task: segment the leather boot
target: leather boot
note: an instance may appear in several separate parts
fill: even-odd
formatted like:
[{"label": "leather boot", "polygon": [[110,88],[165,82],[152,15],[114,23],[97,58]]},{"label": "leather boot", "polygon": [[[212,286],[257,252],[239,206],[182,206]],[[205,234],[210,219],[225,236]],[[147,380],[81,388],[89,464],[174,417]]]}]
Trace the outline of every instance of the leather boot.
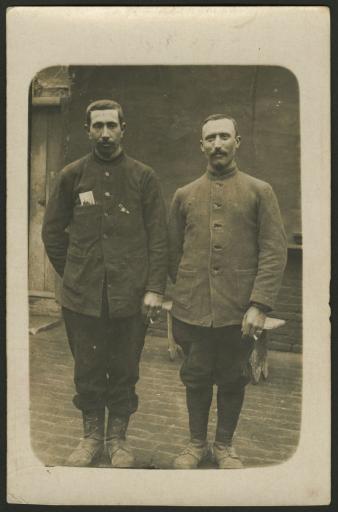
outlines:
[{"label": "leather boot", "polygon": [[173,467],[176,469],[196,469],[208,453],[207,432],[209,412],[212,399],[212,386],[209,386],[195,389],[187,387],[186,390],[186,399],[189,416],[189,425],[191,440],[184,450],[174,459]]},{"label": "leather boot", "polygon": [[108,419],[106,438],[106,448],[112,467],[121,468],[132,468],[135,464],[135,458],[130,448],[127,444],[126,437],[126,433],[129,421],[128,417],[123,418],[114,416],[110,412]]},{"label": "leather boot", "polygon": [[102,452],[104,444],[104,425],[105,413],[104,409],[97,411],[83,411],[83,420],[84,436],[79,444],[71,454],[67,460],[66,465],[78,467],[85,467],[90,465]]}]

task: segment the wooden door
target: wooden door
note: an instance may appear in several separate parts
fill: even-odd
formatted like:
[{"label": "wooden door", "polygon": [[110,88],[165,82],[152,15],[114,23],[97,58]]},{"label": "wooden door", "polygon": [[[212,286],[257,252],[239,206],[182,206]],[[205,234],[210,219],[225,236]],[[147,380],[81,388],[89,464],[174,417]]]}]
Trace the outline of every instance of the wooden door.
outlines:
[{"label": "wooden door", "polygon": [[54,297],[56,288],[56,275],[46,255],[41,237],[42,224],[46,206],[56,175],[63,166],[64,158],[63,152],[64,146],[64,126],[63,117],[58,99],[56,97],[54,106],[51,102],[40,101],[36,106],[33,102],[31,117],[30,169],[29,184],[29,285],[30,295],[45,297]]}]

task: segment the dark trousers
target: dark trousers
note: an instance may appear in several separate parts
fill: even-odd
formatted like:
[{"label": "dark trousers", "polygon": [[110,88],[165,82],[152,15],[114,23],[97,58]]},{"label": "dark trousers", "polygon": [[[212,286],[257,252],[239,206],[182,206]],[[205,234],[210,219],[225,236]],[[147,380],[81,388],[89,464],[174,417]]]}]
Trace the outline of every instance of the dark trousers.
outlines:
[{"label": "dark trousers", "polygon": [[173,336],[176,342],[182,347],[185,356],[180,372],[181,379],[185,386],[191,438],[200,441],[206,441],[209,411],[212,399],[214,383],[218,386],[217,393],[217,416],[216,441],[225,445],[231,444],[243,403],[245,385],[250,381],[249,360],[253,347],[253,339],[246,337],[242,337],[240,325],[217,328],[209,328],[191,325],[173,318]]},{"label": "dark trousers", "polygon": [[249,360],[253,347],[253,338],[242,337],[240,325],[229,326],[217,328],[203,327],[188,324],[173,317],[173,336],[175,340],[182,348],[185,356],[180,373],[182,381],[187,387],[196,388],[215,384],[229,390],[244,386],[250,381]]},{"label": "dark trousers", "polygon": [[85,315],[62,308],[63,315],[70,348],[74,358],[74,379],[76,394],[73,399],[74,405],[83,411],[97,410],[107,407],[115,417],[128,417],[138,409],[138,398],[135,387],[139,377],[139,363],[143,347],[147,327],[144,322],[141,313],[130,317],[122,318],[109,318],[107,300],[104,296],[101,318],[97,318]]}]

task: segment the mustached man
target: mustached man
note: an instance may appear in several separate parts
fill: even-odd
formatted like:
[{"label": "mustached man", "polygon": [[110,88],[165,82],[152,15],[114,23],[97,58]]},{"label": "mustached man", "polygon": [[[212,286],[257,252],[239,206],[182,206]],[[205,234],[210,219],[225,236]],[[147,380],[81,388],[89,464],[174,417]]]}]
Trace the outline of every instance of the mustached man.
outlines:
[{"label": "mustached man", "polygon": [[207,160],[207,171],[197,180],[177,190],[172,203],[169,222],[170,258],[170,274],[175,285],[173,295],[173,336],[186,355],[179,374],[186,388],[186,400],[189,419],[190,441],[187,447],[173,462],[176,469],[192,469],[198,466],[208,452],[207,439],[208,417],[213,394],[213,385],[217,386],[217,425],[213,452],[219,468],[241,468],[242,464],[232,444],[234,434],[243,403],[245,387],[249,380],[248,364],[253,344],[251,339],[262,331],[266,314],[273,308],[281,283],[287,255],[286,238],[276,197],[270,185],[239,170],[235,157],[241,141],[236,121],[225,114],[218,114],[207,117],[202,126],[201,149]]}]

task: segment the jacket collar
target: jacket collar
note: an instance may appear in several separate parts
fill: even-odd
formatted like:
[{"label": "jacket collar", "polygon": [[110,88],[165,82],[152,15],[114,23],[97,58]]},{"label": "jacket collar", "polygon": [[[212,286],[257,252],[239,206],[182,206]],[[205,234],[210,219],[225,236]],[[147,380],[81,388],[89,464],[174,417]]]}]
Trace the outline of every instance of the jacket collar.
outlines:
[{"label": "jacket collar", "polygon": [[113,165],[118,165],[125,157],[126,156],[123,150],[114,158],[110,160],[106,160],[101,158],[100,157],[95,151],[95,149],[93,149],[92,153],[92,157],[94,161],[102,165],[108,166]]},{"label": "jacket collar", "polygon": [[236,162],[234,162],[230,167],[225,170],[221,172],[218,172],[213,169],[212,169],[210,165],[208,165],[206,172],[207,177],[211,180],[223,180],[229,178],[233,176],[238,172],[238,168]]}]

